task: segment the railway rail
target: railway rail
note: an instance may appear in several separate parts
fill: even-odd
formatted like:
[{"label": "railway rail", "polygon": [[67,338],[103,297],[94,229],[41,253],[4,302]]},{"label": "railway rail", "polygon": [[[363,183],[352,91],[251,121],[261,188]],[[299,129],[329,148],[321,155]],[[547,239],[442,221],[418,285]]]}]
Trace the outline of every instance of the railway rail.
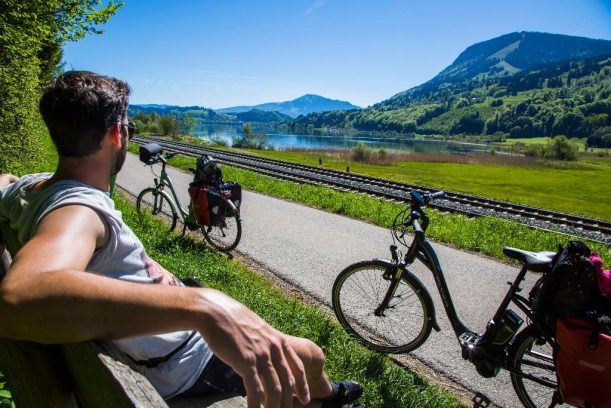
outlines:
[{"label": "railway rail", "polygon": [[[337,189],[355,191],[404,203],[409,192],[414,189],[423,192],[432,192],[437,190],[430,187],[382,179],[359,174],[259,157],[252,155],[170,141],[160,138],[138,136],[133,140],[139,143],[155,142],[167,149],[180,152],[187,155],[196,156],[207,154],[212,156],[219,162],[250,170],[280,179],[330,186]],[[581,237],[606,244],[611,244],[611,222],[577,215],[490,199],[484,197],[455,192],[447,191],[444,200],[437,200],[431,207],[444,211],[461,213],[472,216],[492,215],[514,220],[533,227]]]}]

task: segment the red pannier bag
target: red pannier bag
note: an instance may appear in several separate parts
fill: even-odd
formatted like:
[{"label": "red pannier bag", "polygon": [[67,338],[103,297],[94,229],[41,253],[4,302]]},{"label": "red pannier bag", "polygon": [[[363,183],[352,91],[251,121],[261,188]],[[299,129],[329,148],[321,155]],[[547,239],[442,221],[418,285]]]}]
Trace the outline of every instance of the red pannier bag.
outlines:
[{"label": "red pannier bag", "polygon": [[211,189],[207,188],[205,184],[199,182],[195,182],[190,184],[188,191],[193,205],[193,210],[199,224],[206,226],[217,226],[221,224],[223,220],[223,215],[221,211],[222,203],[222,199],[218,193]]},{"label": "red pannier bag", "polygon": [[604,328],[600,331],[594,329],[594,324],[580,319],[565,317],[557,320],[556,329],[556,338],[559,348],[556,358],[556,368],[560,383],[560,392],[563,398],[564,402],[578,407],[599,408],[611,408],[611,335],[605,332]]},{"label": "red pannier bag", "polygon": [[211,225],[211,221],[209,215],[207,195],[208,190],[204,184],[198,183],[191,183],[188,189],[189,194],[193,205],[193,211],[195,216],[199,223],[199,224],[208,226]]}]

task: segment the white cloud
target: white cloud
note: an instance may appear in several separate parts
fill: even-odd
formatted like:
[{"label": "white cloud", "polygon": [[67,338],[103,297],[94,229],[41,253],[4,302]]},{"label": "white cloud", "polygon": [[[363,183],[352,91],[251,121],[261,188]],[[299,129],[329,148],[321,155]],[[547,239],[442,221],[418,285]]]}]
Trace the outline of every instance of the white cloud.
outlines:
[{"label": "white cloud", "polygon": [[306,16],[316,10],[323,7],[326,4],[328,0],[315,0],[313,4],[301,15],[301,19],[302,18]]}]

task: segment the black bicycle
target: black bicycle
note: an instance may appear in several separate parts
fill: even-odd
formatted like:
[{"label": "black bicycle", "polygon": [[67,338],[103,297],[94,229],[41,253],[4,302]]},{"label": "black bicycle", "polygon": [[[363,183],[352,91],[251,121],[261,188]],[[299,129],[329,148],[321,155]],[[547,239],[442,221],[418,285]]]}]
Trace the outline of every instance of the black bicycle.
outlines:
[{"label": "black bicycle", "polygon": [[[527,271],[544,272],[549,269],[553,252],[531,252],[513,248],[504,248],[504,254],[521,262],[522,267],[482,335],[466,327],[458,317],[436,253],[424,234],[430,222],[423,208],[431,201],[444,196],[444,192],[422,195],[413,190],[410,194],[410,205],[397,215],[393,224],[393,243],[390,247],[392,260],[377,259],[355,263],[342,271],[333,284],[332,302],[335,313],[344,328],[369,348],[388,353],[405,353],[415,350],[425,342],[433,329],[440,330],[436,320],[434,304],[428,290],[409,268],[416,261],[420,261],[432,272],[446,312],[462,350],[462,357],[472,362],[480,375],[488,378],[496,376],[500,369],[508,370],[516,393],[525,407],[552,407],[561,402],[553,358],[555,340],[549,331],[535,322],[529,297],[520,294]],[[525,328],[518,333],[525,319],[509,308],[511,302],[520,309],[528,322]],[[402,260],[398,251],[397,242],[408,248]],[[409,244],[406,240],[406,230],[413,227],[413,239]]]}]

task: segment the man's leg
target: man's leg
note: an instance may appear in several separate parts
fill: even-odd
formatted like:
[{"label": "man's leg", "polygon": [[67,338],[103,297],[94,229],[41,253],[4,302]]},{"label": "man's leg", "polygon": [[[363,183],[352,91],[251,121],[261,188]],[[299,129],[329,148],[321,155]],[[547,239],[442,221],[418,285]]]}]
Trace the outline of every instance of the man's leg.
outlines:
[{"label": "man's leg", "polygon": [[301,360],[304,366],[312,400],[320,399],[324,399],[330,396],[333,390],[331,385],[324,371],[325,356],[321,348],[311,341],[306,339],[291,336],[289,339],[291,345]]},{"label": "man's leg", "polygon": [[[362,391],[362,387],[358,384],[353,382],[347,381],[337,384],[332,384],[328,379],[324,371],[325,356],[321,348],[309,340],[290,336],[289,342],[303,363],[312,401],[307,407],[312,408],[317,408],[336,407],[351,403],[361,395]],[[295,397],[294,402],[294,407],[303,407]],[[357,405],[361,407],[365,407],[365,405]]]},{"label": "man's leg", "polygon": [[[324,371],[325,356],[321,348],[309,340],[290,336],[288,340],[303,363],[312,401],[307,407],[316,408],[323,406],[322,400],[338,397],[338,385],[333,386],[328,379]],[[240,377],[228,366],[216,357],[214,356],[192,388],[181,395],[186,396],[199,396],[234,391],[245,396],[245,389]],[[294,402],[294,407],[303,407],[295,397]],[[324,404],[330,406],[337,406],[334,400]],[[350,402],[353,398],[346,396]],[[354,387],[358,385],[351,383]]]}]

